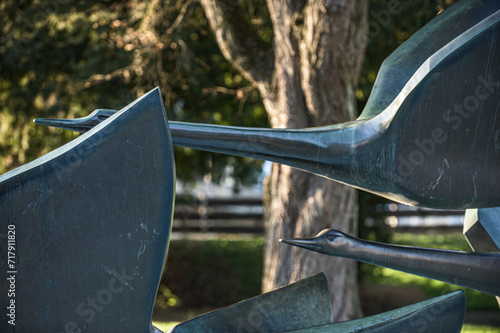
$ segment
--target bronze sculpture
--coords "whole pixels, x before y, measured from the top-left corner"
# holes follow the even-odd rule
[[[151,325],[151,313],[170,235],[174,192],[174,174],[172,153],[168,128],[158,89],[154,89],[70,143],[24,166],[0,176],[0,212],[9,218],[2,224],[24,235],[11,245],[20,253],[12,269],[16,269],[14,284],[22,291],[16,297],[15,326],[5,322],[1,323],[2,332],[25,331],[69,331],[106,332],[118,330],[122,331],[162,333]],[[350,331],[352,327],[363,327],[368,331],[383,328],[391,331],[409,325],[423,316],[433,319],[427,323],[430,333],[444,327],[449,332],[458,332],[464,320],[464,295],[459,292],[372,317],[344,323],[332,323],[332,311],[327,281],[323,275],[318,275],[272,292],[199,317],[176,326],[171,332],[234,332],[240,326],[250,332],[272,332],[297,331],[320,332],[325,330]],[[428,312],[436,307],[442,310],[439,316],[429,317]],[[144,131],[134,131],[130,134],[131,127],[146,127],[149,135],[144,135]],[[0,283],[3,289],[14,283],[8,279]],[[263,317],[258,322],[254,321],[256,315]],[[144,170],[145,160],[151,166]],[[389,320],[379,323],[381,317]],[[3,306],[8,309],[9,299]],[[110,152],[115,158],[109,161]],[[3,266],[12,263],[3,261]]]
[[[264,159],[287,164],[337,180],[401,202],[431,207],[454,208],[489,207],[500,205],[499,169],[500,151],[497,147],[500,129],[496,123],[496,94],[500,85],[499,54],[500,5],[496,2],[463,1],[443,13],[405,43],[385,61],[366,109],[356,121],[320,128],[299,130],[275,129],[249,129],[170,122],[174,144],[178,145]],[[131,196],[139,183],[127,183],[125,178],[118,179],[105,191],[99,191],[100,182],[110,184],[93,170],[82,172],[85,181],[64,177],[81,169],[81,164],[99,167],[106,161],[94,155],[104,153],[119,142],[126,145],[133,144],[128,138],[150,140],[137,134],[151,113],[158,123],[154,128],[164,140],[150,147],[146,143],[136,144],[126,156],[141,159],[145,151],[154,164],[160,161],[170,172],[143,170],[139,163],[111,163],[121,171],[150,172],[142,183],[163,180],[156,186],[157,197],[171,203],[173,198],[173,162],[166,119],[158,94],[153,91],[117,114],[112,110],[99,110],[88,117],[78,120],[36,121],[88,133],[67,147],[1,177],[0,207],[9,218],[8,225],[31,234],[30,243],[15,244],[26,253],[35,252],[17,264],[38,269],[43,281],[36,280],[27,290],[36,290],[33,304],[24,303],[20,315],[33,317],[38,330],[78,329],[82,327],[90,331],[111,330],[158,331],[150,325],[151,301],[168,242],[172,206],[161,209],[161,216],[155,215],[144,200],[147,195],[139,190]],[[384,251],[382,245],[365,243],[331,231],[322,235],[333,242],[351,241],[340,255],[354,257],[355,251],[373,257],[384,258],[399,270],[411,270],[437,279],[447,279],[459,269],[455,283],[498,294],[498,285],[492,280],[498,269],[498,255],[469,254],[412,248]],[[125,282],[122,288],[140,292],[149,297],[127,296],[132,302],[110,307],[111,312],[101,313],[100,309],[112,301],[107,295],[114,296],[110,287],[101,290],[101,303],[80,303],[72,310],[74,298],[85,297],[85,287],[69,296],[59,289],[56,295],[49,294],[58,287],[69,288],[65,279],[79,274],[80,282],[84,277],[94,289],[107,278]],[[93,246],[108,249],[110,253],[100,256],[92,269],[79,269],[73,265],[78,253],[72,246],[83,243],[67,237],[72,228],[87,236],[83,231],[93,231]],[[120,211],[126,226],[135,226],[141,218],[157,223],[153,239],[132,239],[139,248],[136,254],[124,247],[119,235],[110,231],[111,227],[118,228]],[[320,332],[333,329],[356,329],[372,332],[382,329],[396,330],[402,327],[398,319],[381,323],[386,315],[359,322],[339,325],[327,323],[308,328],[292,328],[305,332]],[[133,255],[146,266],[128,275],[128,271],[119,272],[110,268],[117,243],[128,258]],[[119,193],[122,206],[108,207],[113,216],[110,225],[92,215],[95,200],[109,201],[109,193]],[[447,299],[454,299],[452,317],[440,316],[436,322],[439,329],[443,323],[459,325],[463,322],[463,294],[455,293]],[[61,207],[62,197],[69,190],[55,191],[58,186],[65,186],[68,181],[80,192],[72,193],[72,204],[89,204],[88,212],[80,207]],[[83,212],[82,220],[94,222],[98,228],[86,229],[69,214]],[[318,241],[288,240],[293,244],[321,251]],[[112,128],[111,123],[121,128],[120,134],[90,140]],[[33,203],[14,199],[22,190],[39,199]],[[435,262],[427,268],[420,264],[419,254],[430,254]],[[43,314],[35,308],[43,298],[51,300]],[[134,312],[120,327],[110,320]],[[425,310],[429,303],[408,310],[411,316]],[[30,285],[25,272],[19,273],[20,283]],[[65,253],[57,254],[52,244],[64,245]],[[75,312],[80,315],[83,310],[89,317],[71,320]],[[91,187],[97,195],[94,199],[84,195]],[[52,269],[50,255],[59,262],[58,269]],[[140,208],[148,207],[148,217],[139,216]],[[48,268],[37,268],[33,262],[45,262]],[[55,206],[54,213],[36,205]],[[147,110],[143,115],[136,112],[138,104]],[[134,210],[130,196],[141,204]],[[134,120],[134,126],[122,124],[125,119]],[[140,223],[140,230],[147,232],[148,224]],[[100,214],[107,213],[102,203],[98,206]],[[85,258],[86,268],[96,258]],[[149,267],[154,272],[149,278],[144,275]],[[446,85],[449,93],[434,88]],[[484,59],[470,66],[471,59]],[[154,242],[154,255],[148,253]],[[470,260],[464,266],[461,257]],[[123,181],[132,187],[123,186],[118,180]],[[483,260],[479,265],[472,258]],[[441,38],[433,38],[438,31]]]

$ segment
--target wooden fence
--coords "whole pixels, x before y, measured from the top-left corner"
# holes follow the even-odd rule
[[[264,223],[262,199],[258,198],[209,198],[205,200],[199,200],[195,199],[187,200],[183,200],[175,205],[173,232],[200,233],[232,233],[263,234],[264,230]],[[382,213],[383,217],[389,218],[396,218],[400,220],[407,218],[424,218],[459,217],[464,215],[464,210],[459,210],[407,209],[397,209],[383,209]],[[412,226],[401,224],[394,227],[399,231],[426,232],[445,231],[461,231],[462,227],[457,224],[449,226],[442,225]],[[397,205],[393,204],[389,207],[402,207]]]
[[[243,233],[258,234],[262,234],[264,230],[262,198],[210,198],[205,200],[194,200],[189,203],[184,203],[176,204],[174,217],[173,232],[179,232]]]

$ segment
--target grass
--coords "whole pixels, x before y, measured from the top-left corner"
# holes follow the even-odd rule
[[[395,233],[392,238],[392,243],[413,246],[418,246],[422,247],[446,249],[450,250],[467,251],[472,251],[464,236],[459,232],[443,234],[420,234],[405,232],[407,233]]]
[[[496,327],[477,325],[465,324],[462,329],[461,333],[500,333],[500,328]]]

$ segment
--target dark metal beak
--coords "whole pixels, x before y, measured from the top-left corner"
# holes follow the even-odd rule
[[[280,239],[280,242],[299,247],[318,252],[323,253],[325,252],[325,249],[323,245],[319,243],[319,242],[318,238],[306,238],[302,239]]]
[[[108,118],[116,112],[116,110],[104,109],[97,109],[89,115],[85,117],[73,119],[58,119],[40,118],[34,119],[35,123],[47,126],[60,128],[74,131],[82,133],[86,132]]]

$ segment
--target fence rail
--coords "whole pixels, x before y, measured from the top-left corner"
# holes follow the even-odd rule
[[[198,233],[230,233],[263,234],[264,230],[263,202],[261,198],[210,198],[203,200],[193,199],[180,201],[175,208],[173,230],[175,232]],[[427,218],[460,217],[464,215],[464,210],[458,210],[406,209],[394,204],[386,206],[381,213],[384,218],[388,220],[396,218],[402,221],[409,218]],[[450,225],[436,225],[414,226],[406,225],[403,223],[395,227],[394,229],[402,232],[407,231],[416,232],[457,231],[461,231],[462,226],[458,224]]]
[[[188,203],[183,203],[176,205],[174,216],[173,232],[201,232],[224,233],[238,233],[261,234],[264,232],[263,212],[263,203],[261,198],[210,198],[205,200],[193,200]]]

